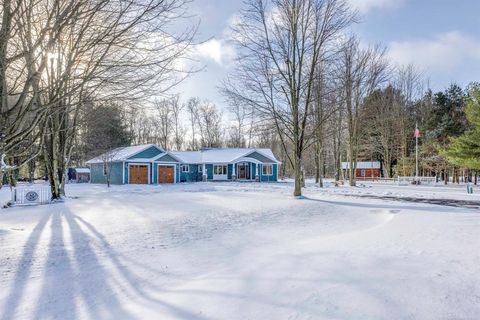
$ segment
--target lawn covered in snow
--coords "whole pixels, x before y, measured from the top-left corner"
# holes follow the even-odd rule
[[[306,199],[292,199],[292,183],[263,184],[251,183],[195,183],[170,186],[133,186],[67,185],[68,200],[64,203],[32,207],[18,207],[0,210],[0,319],[409,319],[478,319],[480,311],[480,211],[475,209],[369,198],[364,195],[480,200],[478,194],[466,195],[462,187],[401,187],[385,184],[367,184],[359,188],[346,187],[319,189],[311,185],[305,191]],[[8,187],[0,191],[0,199],[8,199]]]

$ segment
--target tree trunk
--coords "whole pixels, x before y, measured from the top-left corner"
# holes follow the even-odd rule
[[[324,150],[320,149],[319,158],[319,187],[322,188],[324,187],[324,184],[323,180],[325,172],[324,163],[325,162],[324,160],[323,151]]]
[[[301,160],[301,156],[298,152],[298,150],[295,151],[294,173],[294,177],[295,181],[294,186],[294,196],[297,197],[301,197],[302,195],[302,179]]]
[[[354,155],[354,150],[353,141],[350,142],[349,151],[349,182],[350,186],[356,186],[356,158]]]
[[[314,159],[315,163],[315,183],[320,183],[320,163],[318,147],[318,143],[319,142],[315,143],[315,155]]]

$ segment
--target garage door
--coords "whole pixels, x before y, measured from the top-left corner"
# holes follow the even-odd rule
[[[129,183],[132,184],[148,184],[148,166],[146,165],[130,165],[129,168]]]
[[[174,167],[172,166],[159,166],[158,169],[158,183],[174,183]]]

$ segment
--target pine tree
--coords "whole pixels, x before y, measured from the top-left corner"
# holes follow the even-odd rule
[[[465,110],[469,126],[469,129],[462,135],[455,138],[451,138],[449,146],[440,152],[446,157],[450,163],[470,169],[480,169],[480,88],[477,87],[472,89],[467,100],[467,104]]]

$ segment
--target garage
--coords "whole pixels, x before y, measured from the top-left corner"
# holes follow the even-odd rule
[[[129,184],[148,184],[149,182],[148,176],[149,174],[148,165],[129,165]]]
[[[158,168],[158,183],[174,183],[175,181],[175,171],[174,166],[159,165]]]

